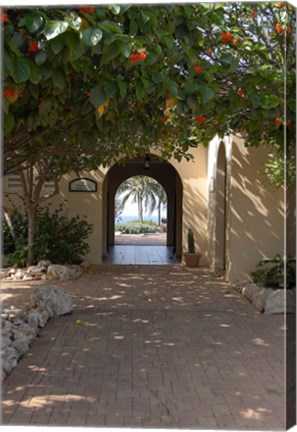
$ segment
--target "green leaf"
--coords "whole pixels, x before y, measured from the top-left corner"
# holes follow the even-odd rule
[[[104,104],[107,100],[108,99],[106,94],[104,90],[101,86],[98,85],[92,89],[90,95],[90,100],[93,105],[96,109],[100,106]]]
[[[12,76],[14,70],[12,61],[10,56],[5,48],[3,48],[3,68],[4,78],[7,76]]]
[[[83,36],[83,42],[88,46],[94,46],[98,44],[102,38],[103,34],[103,32],[99,29],[95,29],[91,27],[90,27],[82,32]]]
[[[129,57],[131,52],[132,46],[133,45],[132,42],[127,43],[123,44],[122,44],[120,48],[121,52],[124,56],[126,58],[128,58]]]
[[[5,132],[10,133],[14,128],[16,124],[13,114],[10,112],[8,113],[4,113],[3,119],[3,123]]]
[[[24,42],[24,37],[22,33],[18,32],[17,32],[15,33],[14,33],[11,39],[11,43],[12,43],[18,48],[22,46]]]
[[[114,96],[116,93],[118,89],[117,84],[115,81],[109,81],[104,85],[104,89],[105,91],[107,96],[110,97]]]
[[[57,111],[52,110],[49,115],[48,118],[48,122],[50,127],[54,127],[58,119],[58,115]]]
[[[30,64],[29,60],[28,60],[24,58],[16,58],[14,62],[14,68],[13,77],[16,84],[21,83],[26,81],[29,79],[31,71]]]
[[[271,94],[267,94],[262,96],[261,97],[260,104],[262,108],[266,109],[270,109],[275,108],[279,105],[280,101],[278,96]]]
[[[52,73],[52,66],[49,64],[45,64],[43,65],[42,66],[42,77],[45,82],[51,75]]]
[[[135,85],[136,93],[136,98],[139,100],[144,98],[145,96],[145,90],[143,86],[140,82],[137,81]]]
[[[48,117],[50,111],[52,107],[52,99],[51,99],[47,97],[41,102],[38,108],[39,113],[41,117]]]
[[[53,82],[55,86],[61,89],[65,87],[66,85],[66,80],[64,72],[62,69],[56,69],[53,71],[52,78]]]
[[[42,74],[41,70],[35,63],[31,62],[30,63],[31,72],[30,75],[30,81],[34,84],[39,84],[42,78]]]
[[[72,17],[66,16],[65,19],[68,23],[70,28],[71,28],[76,31],[79,31],[82,23],[82,19],[78,16]]]
[[[118,80],[118,84],[120,92],[120,94],[122,98],[125,98],[127,92],[127,88],[128,86],[126,82],[122,80]]]
[[[87,49],[85,45],[82,42],[78,35],[78,34],[72,32],[68,32],[64,35],[65,41],[65,42],[69,50],[69,61],[72,62],[76,60],[82,56],[85,52]]]
[[[44,31],[44,34],[47,40],[50,40],[58,36],[63,33],[67,30],[69,26],[68,22],[64,21],[60,21],[49,20],[46,24]]]
[[[102,30],[113,33],[122,33],[122,31],[120,27],[118,25],[111,21],[105,21],[101,23],[100,22],[99,26]]]
[[[59,54],[62,50],[64,46],[64,41],[63,36],[62,36],[54,38],[51,42],[50,45],[50,46],[52,50],[55,55]]]
[[[35,33],[41,29],[44,23],[44,20],[42,16],[34,12],[29,12],[31,13],[26,14],[24,18],[24,23],[26,27],[30,33]]]
[[[207,103],[208,102],[213,98],[215,94],[215,90],[212,88],[207,86],[203,86],[200,88],[201,96],[202,94],[202,99],[203,103]]]
[[[39,66],[45,63],[47,59],[47,55],[46,51],[40,51],[36,53],[35,58],[35,63]]]
[[[111,12],[115,15],[118,15],[121,11],[121,7],[117,5],[114,5],[110,6],[110,8]]]
[[[173,98],[178,96],[178,87],[176,82],[169,79],[166,79],[166,85],[168,90]]]
[[[192,83],[187,83],[183,88],[186,94],[197,94],[195,93],[199,92],[201,85],[194,82]]]
[[[158,84],[164,80],[164,75],[158,71],[154,71],[152,74],[152,79],[154,83]]]
[[[136,21],[132,19],[130,22],[130,34],[133,35],[137,34],[138,30],[138,25]]]

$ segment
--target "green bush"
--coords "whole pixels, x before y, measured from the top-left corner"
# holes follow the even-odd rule
[[[116,231],[119,231],[124,234],[131,234],[150,233],[155,233],[157,230],[157,225],[153,222],[147,222],[141,223],[138,221],[130,221],[126,223],[117,223],[115,226]]]
[[[284,288],[284,273],[286,268],[286,288],[292,288],[296,286],[296,281],[295,264],[296,260],[290,257],[284,257],[277,255],[272,258],[266,258],[260,261],[258,265],[258,269],[251,273],[252,279],[255,284],[262,285],[266,287],[277,288]]]
[[[78,216],[69,218],[61,207],[50,214],[49,207],[37,208],[37,214],[36,231],[34,245],[34,258],[36,263],[43,259],[48,259],[55,263],[72,263],[80,261],[82,256],[89,252],[89,245],[85,241],[92,231],[92,226]],[[6,222],[2,221],[3,237],[3,251],[7,258],[8,265],[18,264],[24,266],[27,248],[27,242],[28,222],[27,217],[15,209],[11,216],[17,240],[15,243],[12,238]]]

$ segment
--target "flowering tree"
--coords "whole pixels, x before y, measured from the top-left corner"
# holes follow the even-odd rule
[[[247,146],[269,145],[271,149],[267,172],[277,186],[283,182],[284,143],[286,138],[289,173],[293,172],[295,127],[295,61],[293,32],[295,28],[294,8],[285,2],[272,3],[205,3],[189,5],[135,6],[122,6],[52,8],[40,7],[34,9],[10,8],[2,11],[3,41],[4,173],[17,172],[44,163],[51,157],[51,165],[47,165],[47,178],[56,177],[72,170],[90,169],[102,164],[108,164],[121,157],[148,153],[153,144],[159,151],[162,158],[190,158],[189,149],[202,143],[206,146],[217,133],[221,136],[227,133],[239,134],[244,137]]]

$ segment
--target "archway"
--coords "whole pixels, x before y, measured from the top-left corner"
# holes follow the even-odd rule
[[[182,183],[178,173],[172,165],[152,154],[149,155],[150,161],[149,168],[145,168],[144,163],[144,159],[140,157],[123,161],[114,165],[108,172],[104,180],[103,187],[103,216],[102,235],[103,243],[102,248],[103,254],[103,258],[106,258],[111,247],[115,245],[114,227],[115,221],[115,214],[114,205],[115,195],[118,188],[124,181],[131,177],[139,175],[146,175],[151,177],[161,184],[167,195],[167,236],[166,245],[172,248],[175,257],[179,259],[182,253]]]
[[[219,146],[217,158],[216,175],[215,202],[215,242],[214,246],[215,260],[215,269],[220,270],[225,270],[226,266],[226,157],[225,146],[223,141]]]

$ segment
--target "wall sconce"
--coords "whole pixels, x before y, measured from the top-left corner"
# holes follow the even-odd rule
[[[144,159],[144,169],[149,169],[150,167],[150,159],[148,155],[146,155]]]

